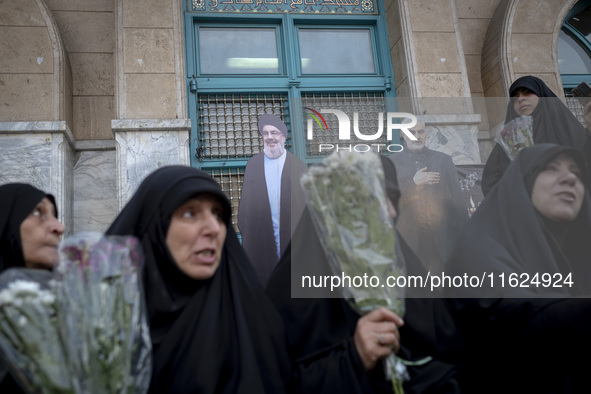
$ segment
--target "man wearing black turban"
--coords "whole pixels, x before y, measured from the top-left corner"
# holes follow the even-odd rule
[[[252,157],[246,165],[238,216],[238,224],[242,237],[242,244],[259,277],[261,284],[265,285],[279,258],[286,248],[290,238],[292,213],[296,214],[304,208],[296,206],[301,199],[295,195],[300,193],[299,180],[301,176],[307,169],[303,161],[291,153],[285,150],[284,145],[288,134],[286,124],[273,114],[264,114],[259,119],[258,128],[259,132],[263,137],[264,151]],[[292,181],[296,188],[292,190]]]

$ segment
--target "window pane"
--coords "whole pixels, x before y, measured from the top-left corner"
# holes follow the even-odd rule
[[[587,40],[591,42],[591,6],[588,6],[582,11],[577,14],[568,21],[569,25],[570,24],[576,29],[584,36],[585,36]]]
[[[591,74],[591,58],[587,52],[570,36],[561,30],[559,36],[558,51],[560,74]]]
[[[279,74],[279,69],[276,30],[272,28],[199,28],[200,65],[202,74]]]
[[[369,29],[316,29],[300,28],[299,33],[299,38],[302,74],[328,74],[375,73],[375,67],[372,46],[371,33]]]

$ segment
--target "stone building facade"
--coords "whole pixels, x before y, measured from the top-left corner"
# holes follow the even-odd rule
[[[532,74],[541,78],[556,92],[564,94],[558,55],[559,33],[567,15],[579,0],[389,0],[338,2],[281,2],[170,0],[8,0],[0,1],[0,183],[25,181],[56,195],[61,218],[70,233],[106,229],[142,179],[157,167],[176,163],[210,168],[198,156],[206,109],[199,94],[212,91],[207,78],[195,74],[201,67],[196,26],[203,23],[249,27],[249,23],[266,24],[274,17],[293,23],[349,24],[350,13],[343,4],[351,5],[354,13],[374,6],[371,23],[382,67],[375,76],[385,75],[385,93],[407,104],[407,110],[423,116],[428,126],[436,131],[430,145],[453,156],[455,164],[478,164],[485,161],[491,149],[491,137],[504,116],[507,88],[516,77]],[[240,186],[240,172],[234,180],[220,169],[221,184],[237,204]],[[287,78],[284,95],[302,95],[304,82]],[[248,84],[249,76],[221,81],[236,87]],[[245,154],[233,164],[243,166],[249,155]],[[297,52],[285,39],[285,52]],[[215,164],[222,170],[227,160],[222,157]],[[219,7],[201,12],[205,3]],[[355,23],[366,24],[363,14]],[[290,135],[294,145],[300,137]],[[292,119],[293,134],[296,120]]]

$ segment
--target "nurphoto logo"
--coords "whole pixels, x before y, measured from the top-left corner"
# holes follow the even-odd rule
[[[392,153],[403,151],[403,146],[399,144],[369,143],[369,141],[376,141],[383,137],[384,113],[378,112],[378,130],[373,134],[364,134],[359,131],[359,116],[358,112],[353,112],[353,131],[356,138],[363,141],[368,141],[368,143],[350,144],[344,142],[351,140],[351,122],[350,118],[344,111],[335,109],[322,109],[316,110],[308,107],[304,107],[308,116],[307,123],[307,140],[313,140],[313,135],[314,121],[319,127],[321,133],[328,133],[328,126],[323,114],[331,114],[337,117],[338,123],[338,139],[344,144],[338,144],[322,143],[318,145],[318,152],[326,152],[334,150],[338,151],[345,150],[351,152],[366,152],[374,148],[379,152],[384,149]],[[416,126],[417,120],[413,114],[401,112],[386,112],[386,140],[391,142],[393,130],[401,130],[410,140],[418,140],[408,129]],[[395,123],[395,119],[404,119],[404,123]]]

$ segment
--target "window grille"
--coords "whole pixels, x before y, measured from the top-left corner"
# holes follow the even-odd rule
[[[203,170],[210,174],[220,185],[230,202],[232,209],[231,221],[236,232],[239,232],[237,225],[237,220],[239,203],[241,196],[242,186],[244,175],[244,168],[236,167],[232,167],[228,168],[207,168]]]
[[[302,93],[302,103],[305,113],[307,107],[318,111],[322,109],[338,109],[343,111],[349,116],[351,123],[351,140],[345,144],[356,144],[363,143],[368,144],[387,143],[385,129],[386,113],[383,92],[347,92],[315,93]],[[321,153],[320,144],[331,144],[336,145],[346,143],[338,139],[338,121],[335,115],[323,115],[326,121],[328,130],[321,130],[317,123],[313,120],[313,140],[306,139],[306,152],[308,157],[328,155],[333,152],[325,149]],[[359,131],[364,134],[375,134],[378,129],[379,112],[384,114],[383,136],[378,140],[368,142],[356,138],[353,129],[353,115],[356,111],[359,115]]]
[[[291,129],[288,117],[288,104],[286,94],[204,94],[198,96],[198,132],[199,146],[196,153],[200,161],[236,159],[248,159],[262,150],[263,141],[258,131],[257,125],[259,117],[266,113],[272,113],[283,119],[289,130]],[[291,145],[290,132],[285,146],[289,150]]]

